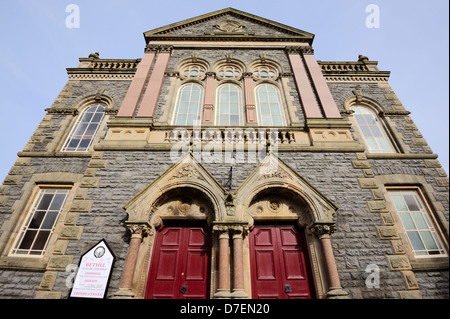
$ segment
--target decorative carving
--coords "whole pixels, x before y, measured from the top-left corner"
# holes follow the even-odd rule
[[[127,226],[127,231],[133,236],[141,236],[141,238],[143,238],[149,235],[153,235],[153,231],[150,226],[146,223],[128,223]]]
[[[270,162],[268,166],[261,166],[260,169],[261,176],[260,179],[275,178],[286,179],[290,179],[290,177],[288,173],[283,169],[281,167],[277,167],[273,165],[274,164]]]
[[[178,202],[178,211],[180,214],[185,216],[188,215],[188,214],[191,209],[192,204],[188,199],[184,199]]]
[[[199,174],[192,164],[186,164],[182,166],[171,179],[171,180],[179,178],[197,178]]]
[[[145,51],[148,52],[167,52],[171,53],[173,50],[173,46],[171,45],[160,45],[148,44]]]
[[[314,51],[312,47],[310,46],[287,46],[285,49],[288,54],[314,54]]]
[[[234,216],[235,214],[234,197],[230,192],[226,198],[225,202],[225,206],[227,214],[227,216]]]
[[[316,222],[318,223],[314,223],[311,227],[311,231],[319,238],[326,235],[328,236],[335,232],[337,229],[337,225],[336,227],[335,222]]]
[[[268,202],[268,206],[271,211],[277,213],[280,211],[281,204],[280,201],[276,200],[271,200]]]
[[[246,26],[236,21],[229,19],[226,20],[224,20],[214,25],[214,27],[223,32],[228,33],[234,33],[238,32]]]

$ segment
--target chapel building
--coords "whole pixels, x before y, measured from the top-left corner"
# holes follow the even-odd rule
[[[131,59],[102,58],[97,52],[79,60],[79,66],[67,69],[68,81],[21,152],[0,188],[0,298],[69,298],[77,265],[83,255],[102,240],[115,256],[105,298],[269,299],[384,298],[411,299],[448,298],[449,177],[389,84],[390,72],[379,70],[376,62],[361,54],[356,61],[317,61],[313,49],[314,34],[232,8],[228,8],[145,32],[144,56]]]

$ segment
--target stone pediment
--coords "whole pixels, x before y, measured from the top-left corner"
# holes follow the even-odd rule
[[[268,215],[257,206],[253,207],[257,210],[252,212],[252,204],[263,194],[267,194],[269,208],[268,212],[276,212],[270,216],[286,217],[291,213],[296,209],[287,209],[283,210],[282,202],[278,203],[278,199],[285,197],[289,203],[293,199],[298,198],[297,203],[289,206],[293,207],[298,206],[299,210],[308,211],[308,216],[304,217],[305,221],[312,222],[330,222],[334,220],[337,208],[334,203],[277,156],[273,154],[269,154],[241,185],[236,191],[236,205],[241,213],[244,220],[249,219],[244,216],[249,213],[253,218]],[[273,197],[274,201],[269,200]]]
[[[163,173],[129,201],[124,207],[128,214],[128,221],[150,221],[154,212],[167,203],[168,197],[174,194],[182,199],[180,200],[174,200],[171,207],[166,205],[168,215],[172,215],[180,217],[201,217],[203,214],[205,218],[216,219],[225,213],[225,208],[224,204],[227,193],[220,183],[195,159],[192,153],[187,153]],[[191,199],[199,194],[203,197],[204,207]],[[183,198],[189,198],[184,202]],[[209,216],[208,212],[214,214]]]
[[[313,34],[270,20],[232,8],[227,8],[222,10],[216,11],[145,32],[144,35],[147,43],[153,40],[208,40],[233,39],[241,41],[245,40],[250,41],[265,41],[269,40],[274,41],[284,41],[305,42],[311,45],[314,38]]]

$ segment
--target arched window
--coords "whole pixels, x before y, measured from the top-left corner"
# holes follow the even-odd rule
[[[367,107],[359,105],[355,105],[350,109],[354,110],[354,117],[358,126],[360,132],[363,137],[364,141],[369,152],[376,153],[395,153],[396,151],[389,138],[378,117],[374,111]]]
[[[179,89],[176,107],[173,121],[173,125],[192,126],[195,120],[201,121],[201,111],[203,100],[203,88],[201,85],[194,83],[189,83],[184,85]]]
[[[256,104],[258,115],[258,121],[260,126],[286,126],[286,121],[284,113],[283,108],[280,91],[277,87],[271,84],[262,84],[257,86],[255,90],[256,100]]]
[[[242,99],[242,90],[238,85],[230,83],[226,83],[217,88],[217,102],[216,121],[216,125],[223,126],[231,126],[229,125],[239,126],[243,124]]]
[[[62,151],[66,151],[83,152],[89,151],[95,136],[103,120],[105,114],[104,112],[106,105],[99,103],[97,103],[92,105],[87,108],[81,113],[77,122],[63,147]]]

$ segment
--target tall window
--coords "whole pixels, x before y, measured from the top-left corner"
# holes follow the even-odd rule
[[[192,126],[195,120],[201,120],[201,112],[203,100],[203,88],[201,85],[194,83],[190,83],[182,86],[179,90],[175,112],[174,116],[173,125]]]
[[[416,257],[428,256],[445,255],[445,251],[433,224],[430,219],[429,209],[425,205],[418,191],[414,190],[391,190],[389,193],[407,236],[410,245]]]
[[[23,225],[18,238],[13,248],[12,253],[16,255],[42,256],[45,252],[50,238],[54,231],[56,225],[69,193],[69,189],[40,189]]]
[[[225,126],[239,126],[243,124],[242,101],[242,92],[241,88],[237,85],[231,83],[227,83],[220,86],[217,91],[217,100],[216,121],[216,125]]]
[[[89,151],[95,136],[101,124],[105,114],[104,112],[105,106],[104,104],[94,104],[83,111],[80,116],[78,121],[73,129],[62,150],[63,151],[69,151],[84,152]]]
[[[279,90],[276,86],[269,84],[262,84],[257,86],[255,90],[256,96],[256,104],[258,115],[258,121],[260,126],[285,126],[286,122],[282,104],[281,95]]]
[[[364,141],[369,152],[376,153],[396,153],[395,149],[392,144],[377,116],[372,110],[364,106],[356,105],[351,108],[355,111],[354,117],[361,133],[363,137]]]

